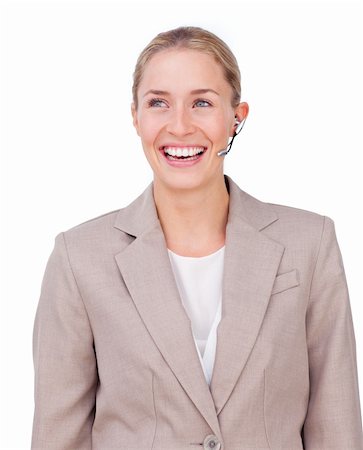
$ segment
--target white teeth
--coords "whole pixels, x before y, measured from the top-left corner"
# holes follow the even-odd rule
[[[186,157],[190,156],[194,156],[204,151],[204,147],[187,147],[183,148],[177,147],[164,147],[164,152],[172,156],[178,156],[178,157],[182,156]]]

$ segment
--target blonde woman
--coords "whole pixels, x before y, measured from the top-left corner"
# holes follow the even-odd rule
[[[134,74],[132,113],[134,124],[154,177],[143,193],[126,207],[97,217],[58,234],[45,271],[34,328],[35,402],[32,449],[208,450],[281,449],[290,450],[363,450],[354,332],[346,279],[332,219],[314,212],[263,202],[243,191],[223,170],[224,159],[248,115],[248,104],[241,101],[240,74],[236,60],[228,46],[215,35],[198,27],[182,27],[157,35],[140,54]]]

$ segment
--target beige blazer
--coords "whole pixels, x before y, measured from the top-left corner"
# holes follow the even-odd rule
[[[358,388],[355,341],[346,279],[333,221],[328,217],[291,207],[261,202],[240,189],[230,177],[225,175],[230,197],[223,279],[222,317],[217,330],[216,358],[210,388],[206,381],[193,339],[191,325],[179,295],[154,201],[152,183],[128,206],[93,219],[58,234],[46,267],[34,327],[35,404],[32,440],[32,449],[73,450],[89,449],[106,450],[246,450],[326,450],[363,450],[361,413]]]

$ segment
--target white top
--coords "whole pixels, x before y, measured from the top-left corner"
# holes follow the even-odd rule
[[[191,325],[194,339],[203,370],[208,384],[210,384],[214,363],[216,347],[216,330],[221,318],[222,288],[222,284],[225,246],[211,254],[203,257],[188,257],[179,255],[168,249],[168,252],[176,282],[183,305],[191,321]]]

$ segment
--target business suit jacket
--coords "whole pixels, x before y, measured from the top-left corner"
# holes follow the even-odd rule
[[[230,196],[223,279],[222,318],[217,330],[216,358],[210,388],[206,382],[193,339],[190,321],[183,307],[172,271],[165,240],[154,203],[152,182],[129,206],[93,219],[58,234],[46,267],[34,327],[35,403],[32,442],[32,449],[204,450],[285,449],[292,450],[363,449],[361,417],[358,388],[355,341],[346,279],[332,219],[318,214],[290,207],[261,202],[240,189],[230,176],[224,175]]]

